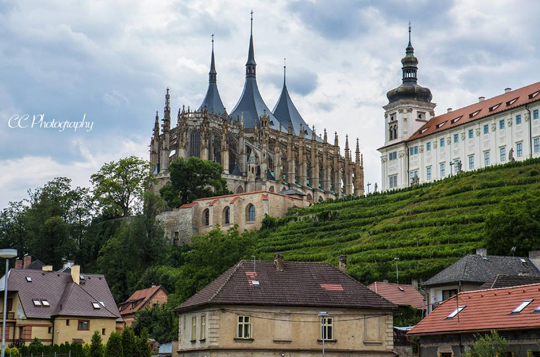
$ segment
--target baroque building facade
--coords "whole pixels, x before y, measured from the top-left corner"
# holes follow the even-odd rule
[[[409,26],[409,40],[405,56],[402,60],[402,85],[386,93],[389,102],[385,107],[385,145],[378,149],[381,154],[382,190],[397,189],[420,183],[430,182],[448,177],[457,173],[528,158],[540,157],[540,82],[514,90],[506,88],[503,94],[490,98],[480,97],[478,102],[456,110],[448,109],[446,113],[435,117],[436,104],[432,102],[432,91],[417,84],[418,61],[414,54],[414,49],[411,44]]]
[[[348,195],[364,195],[364,181],[363,160],[357,139],[354,161],[346,135],[344,155],[341,155],[337,132],[331,144],[325,128],[323,136],[317,135],[314,127],[310,128],[297,110],[289,94],[285,79],[280,97],[273,111],[268,108],[259,91],[256,78],[256,65],[254,51],[252,18],[245,83],[242,95],[232,112],[228,113],[221,99],[218,88],[213,39],[208,89],[205,98],[196,111],[184,106],[178,111],[176,126],[172,127],[172,113],[169,90],[167,90],[161,128],[159,113],[156,113],[155,122],[150,144],[150,160],[154,167],[158,189],[169,182],[168,164],[177,157],[188,158],[192,156],[221,163],[224,170],[223,175],[231,192],[236,193],[259,191],[279,192],[292,189],[302,192],[308,200],[318,201]]]

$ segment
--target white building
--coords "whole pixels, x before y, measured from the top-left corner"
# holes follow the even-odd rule
[[[513,160],[521,160],[540,156],[540,82],[514,90],[507,88],[503,94],[487,99],[480,97],[478,102],[456,110],[448,109],[447,113],[435,117],[434,109],[436,104],[431,102],[432,96],[430,90],[417,85],[417,61],[409,37],[409,43],[406,49],[406,56],[402,59],[403,83],[399,87],[388,92],[389,104],[385,106],[385,145],[380,148],[382,169],[382,190],[407,187],[416,182],[421,183],[439,180],[456,173],[460,170],[469,171],[491,165],[503,164]]]

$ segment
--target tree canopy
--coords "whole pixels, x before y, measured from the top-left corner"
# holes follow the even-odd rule
[[[134,206],[137,201],[141,202],[145,190],[149,185],[152,179],[151,168],[151,164],[144,160],[131,156],[118,161],[104,164],[99,171],[91,176],[91,180],[94,196],[99,204],[103,214],[115,217],[121,216],[125,217],[132,213]]]
[[[487,248],[490,253],[498,255],[509,255],[514,254],[518,256],[527,256],[529,251],[538,249],[540,245],[540,196],[537,191],[523,194],[519,199],[504,200],[499,204],[499,208],[488,216],[486,223],[486,238]]]
[[[183,204],[189,203],[196,199],[210,196],[228,194],[229,192],[226,185],[226,180],[222,177],[223,169],[220,164],[207,160],[203,160],[196,157],[190,157],[189,159],[179,158],[174,159],[168,168],[170,175],[170,183],[161,188],[160,192],[163,197],[171,208],[177,207]]]

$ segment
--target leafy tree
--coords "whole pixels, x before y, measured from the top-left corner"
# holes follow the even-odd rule
[[[22,256],[29,251],[26,229],[25,215],[28,209],[21,200],[18,202],[10,202],[6,208],[0,212],[0,245],[3,247],[9,247],[17,249],[19,256]]]
[[[150,308],[143,309],[137,312],[134,320],[133,327],[135,333],[141,334],[144,329],[148,329],[148,335],[156,340],[157,342],[162,343],[169,342],[177,338],[178,322],[172,307],[168,305],[155,305]]]
[[[134,156],[121,159],[116,162],[111,162],[106,164],[95,174],[91,175],[91,181],[93,185],[93,192],[104,214],[116,217],[120,216],[127,217],[133,209],[137,201],[142,201],[144,191],[151,182],[151,174],[150,170],[151,164]]]
[[[474,346],[469,350],[465,352],[465,357],[486,357],[501,356],[505,356],[507,352],[507,347],[508,345],[506,340],[500,336],[498,334],[496,330],[492,330],[489,334],[481,335],[475,335],[476,339]]]
[[[135,335],[132,329],[128,326],[127,326],[122,333],[122,340],[123,356],[126,357],[135,357],[136,345],[136,340]]]
[[[124,220],[111,238],[107,240],[99,253],[98,264],[99,270],[106,275],[112,292],[117,301],[123,301],[130,295],[139,279],[147,269],[161,262],[166,252],[166,243],[163,230],[156,218],[159,209],[159,197],[151,193],[146,193],[142,214]]]
[[[489,215],[486,221],[486,242],[488,251],[494,254],[504,255],[513,254],[520,256],[527,256],[529,251],[537,249],[540,245],[540,196],[536,190],[535,192],[527,193],[519,197],[501,201],[498,209]]]
[[[208,197],[216,195],[220,195],[229,193],[226,184],[226,180],[222,177],[223,169],[220,164],[207,160],[203,160],[196,157],[191,157],[187,160],[180,158],[174,159],[168,168],[170,172],[170,183],[161,188],[160,192],[162,196],[167,202],[169,206],[173,208],[192,201],[198,198]]]
[[[112,332],[107,343],[105,351],[105,357],[123,357],[123,349],[122,338],[119,333],[115,332]]]
[[[140,334],[140,335],[136,340],[136,357],[146,357],[150,356],[152,351],[151,350],[148,339],[148,331],[145,329],[143,329]]]
[[[93,335],[92,334],[90,349],[90,357],[103,357],[104,355],[104,349],[101,336],[98,331],[95,331]]]
[[[245,232],[240,236],[236,225],[226,232],[217,229],[210,231],[207,236],[196,236],[192,238],[191,250],[183,254],[186,263],[181,267],[181,271],[174,294],[169,295],[169,304],[176,306],[197,292],[239,261],[244,258],[250,259],[254,252],[256,240],[254,232]]]

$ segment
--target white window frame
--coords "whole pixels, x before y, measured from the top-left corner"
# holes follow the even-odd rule
[[[321,323],[322,323],[321,332],[321,340],[328,341],[333,341],[334,339],[334,331],[333,318],[331,317],[323,317]]]
[[[251,316],[247,316],[239,315],[237,321],[237,336],[235,336],[239,339],[252,339],[252,329]]]

